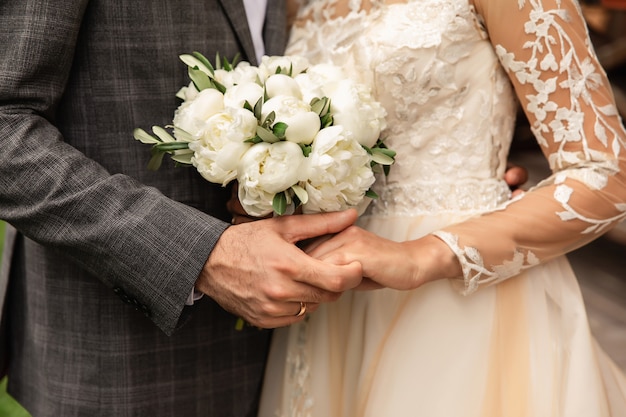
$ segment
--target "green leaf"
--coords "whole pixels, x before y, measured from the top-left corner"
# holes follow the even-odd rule
[[[194,84],[198,91],[202,91],[208,88],[214,88],[214,84],[207,74],[200,70],[189,67],[188,72],[189,77]]]
[[[257,120],[261,120],[262,113],[263,99],[262,97],[258,99],[254,106],[254,114]]]
[[[300,146],[302,150],[304,156],[307,157],[309,156],[312,150],[312,145],[308,144],[300,144]]]
[[[213,74],[212,66],[207,66],[205,62],[193,55],[183,54],[178,56],[184,64],[185,63],[190,69],[195,69],[201,71],[206,75]]]
[[[285,133],[288,126],[286,123],[282,122],[278,122],[273,126],[272,130],[275,136],[279,138],[280,139],[284,139],[285,137]]]
[[[308,194],[306,190],[302,187],[298,185],[293,185],[291,188],[294,192],[296,196],[302,204],[306,204],[308,201]]]
[[[178,150],[187,149],[189,148],[189,143],[187,142],[179,142],[178,141],[174,142],[160,143],[154,145],[153,148],[154,149],[158,150],[160,152],[170,152]]]
[[[237,318],[235,326],[235,330],[239,331],[243,330],[243,329],[245,325],[245,321],[241,318]]]
[[[371,156],[373,161],[379,164],[384,165],[390,165],[394,163],[394,159],[381,151],[381,149],[377,148],[373,148],[375,149],[371,149]]]
[[[178,141],[191,142],[195,141],[195,140],[191,134],[184,130],[178,127],[174,126],[165,126],[172,128]]]
[[[159,169],[162,163],[165,152],[161,152],[157,149],[153,148],[152,151],[152,156],[148,163],[148,167],[147,165],[148,170],[150,170],[155,171]]]
[[[377,199],[378,197],[378,196],[373,190],[369,189],[370,190],[366,191],[365,196],[373,199]]]
[[[185,165],[190,165],[192,164],[191,160],[195,153],[191,152],[190,153],[186,153],[178,154],[178,153],[172,156],[171,159],[178,163]]]
[[[285,194],[285,192],[281,192],[276,194],[275,193],[272,204],[275,213],[279,215],[283,215],[285,213],[287,205],[287,200]]]
[[[168,133],[165,129],[159,126],[152,126],[152,130],[155,135],[163,142],[169,143],[170,142],[175,142],[176,140],[173,136]]]
[[[276,114],[275,113],[273,110],[272,112],[270,112],[264,120],[262,124],[263,127],[268,128],[274,123]]]
[[[202,54],[199,52],[195,51],[191,54],[197,59],[208,68],[211,74],[214,74],[214,68],[213,66],[207,58]]]
[[[279,138],[274,135],[271,131],[266,128],[262,126],[257,126],[257,131],[256,129],[257,136],[261,138],[264,142],[274,143],[279,141]]]
[[[226,87],[222,84],[217,81],[218,80],[212,79],[211,80],[212,86],[223,94],[226,92]]]
[[[375,147],[373,149],[388,156],[394,159],[397,153],[393,150],[389,149],[385,147]]]
[[[250,143],[255,144],[263,142],[263,141],[259,136],[255,136],[255,137],[245,140],[244,143]]]
[[[323,97],[321,98],[315,98],[311,100],[311,110],[316,113],[321,117],[325,116],[328,112],[330,107],[330,99],[327,97]]]
[[[334,121],[334,119],[331,113],[328,113],[321,117],[320,121],[321,127],[322,129],[328,127],[332,125]]]
[[[137,128],[133,130],[133,135],[135,139],[143,143],[148,144],[156,144],[161,142],[160,140],[147,133],[146,131],[140,128]]]
[[[383,165],[383,171],[385,176],[388,176],[390,172],[390,165]]]

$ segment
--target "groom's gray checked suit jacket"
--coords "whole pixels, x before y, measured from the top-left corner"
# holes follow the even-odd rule
[[[244,60],[256,61],[242,0],[1,0],[0,7],[0,216],[20,231],[13,241],[6,314],[10,353],[9,390],[35,417],[60,416],[171,417],[252,415],[260,387],[269,333],[251,328],[235,331],[236,319],[206,297],[191,307],[183,307],[201,268],[229,218],[224,205],[229,191],[207,183],[192,169],[176,168],[166,163],[157,173],[146,170],[150,149],[132,138],[132,128],[169,124],[178,102],[174,93],[189,80],[178,54],[199,51],[212,58],[216,52],[230,58],[240,51]],[[269,0],[265,36],[267,54],[281,54],[285,41],[284,0]]]

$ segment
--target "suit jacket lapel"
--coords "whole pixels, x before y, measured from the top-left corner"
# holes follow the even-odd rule
[[[286,9],[286,0],[267,0],[267,7],[266,18],[263,32],[266,55],[282,55],[286,46],[287,34]]]
[[[242,57],[242,60],[246,60],[252,64],[256,64],[256,59],[254,46],[248,25],[244,6],[242,0],[220,0],[221,3],[226,15],[240,42],[245,56]]]

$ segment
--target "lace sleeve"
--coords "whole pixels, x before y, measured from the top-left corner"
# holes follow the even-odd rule
[[[483,20],[500,61],[510,78],[540,146],[550,165],[553,174],[517,200],[511,202],[501,209],[463,223],[449,227],[435,234],[446,242],[458,256],[464,271],[463,293],[470,293],[482,285],[497,282],[517,274],[522,270],[573,250],[598,237],[626,216],[626,133],[615,107],[609,83],[593,51],[579,6],[574,0],[518,0],[517,5],[497,0],[476,0],[476,10]]]

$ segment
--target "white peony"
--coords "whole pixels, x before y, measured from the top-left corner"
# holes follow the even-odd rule
[[[355,82],[349,79],[343,79],[343,80],[332,82],[324,86],[323,90],[325,96],[329,97],[331,101],[331,111],[333,115],[334,125],[340,125],[353,134],[356,140],[361,144],[368,147],[373,147],[376,143],[380,136],[381,131],[386,127],[386,123],[385,119],[386,113],[385,109],[372,97],[370,89],[366,86]]]
[[[258,72],[260,81],[263,82],[270,76],[277,73],[277,69],[280,68],[280,73],[289,74],[290,69],[292,78],[305,71],[310,65],[308,60],[301,56],[262,56],[261,63],[258,68]]]
[[[263,87],[256,83],[252,82],[246,82],[241,84],[235,85],[226,90],[224,94],[224,105],[227,107],[236,107],[238,108],[243,107],[245,100],[253,107],[254,107],[259,98],[263,97],[264,93]]]
[[[286,141],[273,143],[262,142],[254,145],[243,155],[238,167],[238,176],[239,186],[238,195],[243,208],[252,216],[263,216],[273,212],[272,203],[274,195],[288,189],[299,182],[306,170],[304,169],[306,160],[299,145]]]
[[[193,99],[183,102],[175,112],[173,120],[173,125],[189,133],[195,138],[203,131],[208,120],[214,115],[224,110],[224,96],[218,91],[214,89],[206,89],[196,94]]]
[[[227,108],[226,110],[214,115],[208,120],[196,141],[189,143],[189,147],[194,153],[192,163],[203,177],[209,181],[225,185],[237,176],[237,167],[243,155],[252,145],[244,141],[253,138],[256,134],[257,120],[249,110],[235,108]]]
[[[302,100],[302,93],[298,84],[295,79],[287,75],[281,74],[275,74],[268,77],[265,83],[265,88],[269,98],[282,95],[292,96]]]
[[[290,142],[306,144],[310,144],[319,131],[321,126],[319,115],[311,110],[310,105],[292,96],[286,96],[282,95],[271,98],[263,104],[262,113],[263,121],[271,112],[275,112],[275,122],[284,122],[288,126],[285,132],[285,139]]]
[[[374,182],[375,178],[370,166],[371,159],[369,155],[348,131],[344,130],[342,126],[331,126],[320,131],[314,140],[311,151],[307,159],[308,163],[307,169],[308,179],[305,183],[305,189],[308,194],[308,200],[303,206],[303,212],[307,213],[337,211],[356,206],[363,200],[365,194]]]
[[[294,77],[299,86],[303,96],[303,101],[308,103],[314,98],[322,98],[325,94],[323,88],[326,85],[346,78],[344,72],[341,68],[331,64],[320,64],[309,67],[305,73],[300,73]]]
[[[259,71],[257,67],[250,65],[247,61],[243,61],[230,71],[223,69],[217,69],[214,71],[213,78],[218,82],[228,89],[236,85],[246,83],[254,83],[258,82],[259,76]]]

